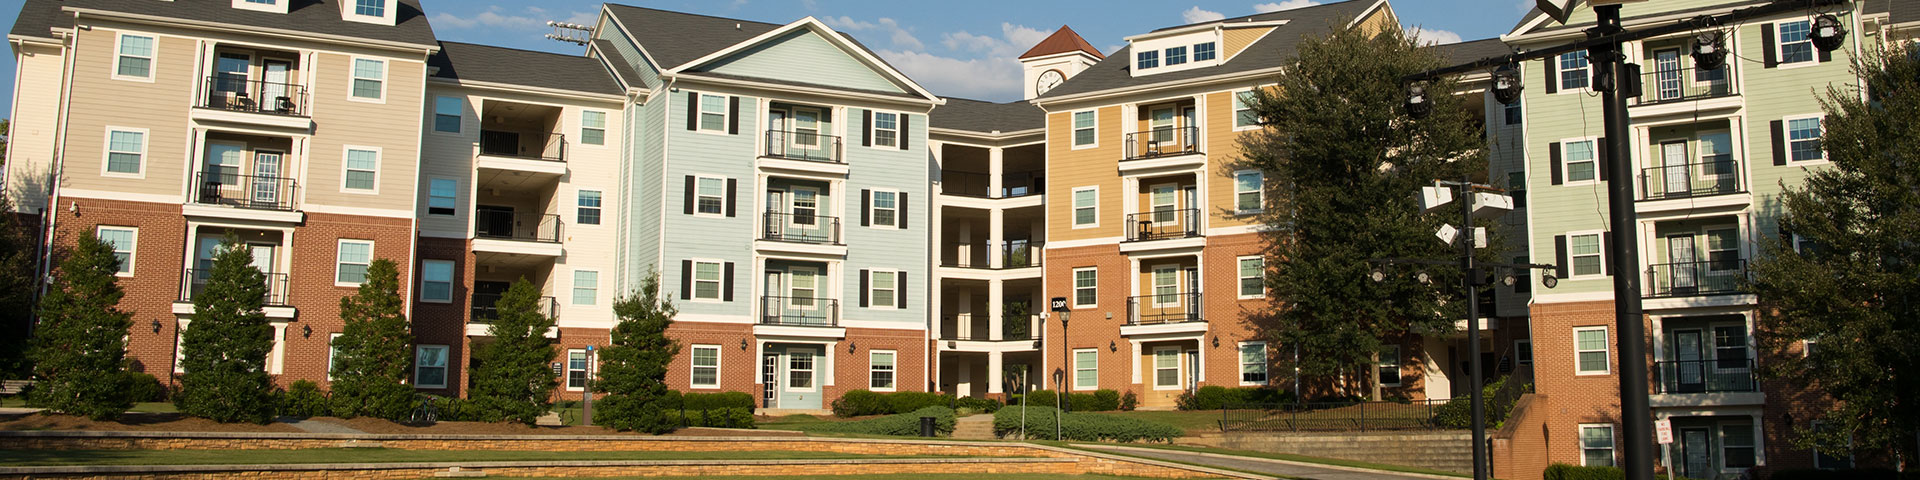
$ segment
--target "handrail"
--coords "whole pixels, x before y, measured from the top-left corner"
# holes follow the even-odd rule
[[[568,145],[564,134],[543,132],[539,133],[520,132],[482,129],[480,140],[480,155],[561,162],[566,162]],[[531,151],[530,147],[539,149]]]
[[[307,92],[304,86],[292,83],[251,80],[234,74],[217,74],[206,77],[197,106],[204,108],[292,116],[307,116]]]
[[[1729,62],[1727,66],[1715,71],[1703,71],[1696,68],[1683,68],[1660,70],[1650,62],[1648,70],[1641,74],[1642,94],[1636,98],[1635,105],[1646,105],[1697,100],[1729,96],[1738,94],[1733,68],[1734,62]],[[1712,78],[1715,74],[1724,78]]]
[[[475,293],[470,296],[470,314],[472,323],[487,323],[498,317],[497,303],[504,294],[496,293]],[[558,303],[556,298],[552,296],[541,296],[537,301],[547,318],[558,318]]]
[[[996,192],[992,187],[990,181],[992,174],[943,168],[940,172],[941,194],[980,198],[1014,198],[1044,194],[1044,172],[1034,171],[1003,173],[1001,177],[1001,188]]]
[[[764,212],[761,239],[797,243],[835,245],[841,245],[841,226],[839,217],[818,215],[796,214],[777,212]]]
[[[275,176],[249,175],[209,171],[200,171],[195,174],[192,202],[197,204],[222,205],[255,210],[294,211],[298,185],[294,178]]]
[[[562,221],[560,215],[554,214],[515,213],[483,210],[476,212],[475,225],[475,238],[558,243],[562,237]]]
[[[1126,326],[1171,324],[1206,321],[1202,315],[1203,305],[1201,291],[1142,295],[1128,297],[1127,307],[1128,315]]]
[[[828,327],[838,326],[839,316],[839,300],[830,298],[814,297],[761,296],[761,324],[768,325],[793,326]]]
[[[263,306],[289,306],[289,275],[285,273],[276,273],[264,272],[267,289],[263,302]],[[200,269],[187,269],[183,272],[178,301],[182,303],[192,302],[195,295],[201,292],[211,279],[212,270]]]
[[[1204,236],[1200,229],[1201,210],[1197,208],[1185,208],[1181,209],[1166,209],[1143,213],[1128,214],[1125,220],[1127,228],[1127,241],[1131,242],[1195,237]]]
[[[769,130],[765,132],[765,157],[826,163],[844,163],[844,147],[840,136],[823,134],[816,132]]]
[[[1709,393],[1758,391],[1753,360],[1745,358],[1731,359],[1675,360],[1656,361],[1655,366],[1659,373],[1660,393]]]
[[[1129,133],[1125,135],[1123,160],[1135,160],[1175,155],[1194,154],[1202,153],[1198,141],[1199,128],[1194,126],[1186,127],[1162,127],[1140,132]]]
[[[1746,276],[1746,259],[1730,259],[1656,264],[1650,265],[1647,271],[1648,279],[1647,283],[1651,291],[1648,297],[1683,297],[1734,294],[1740,293],[1739,280]]]
[[[1045,242],[1022,240],[1002,241],[998,252],[1001,256],[1001,268],[1006,269],[1041,267]]]
[[[1729,153],[1710,156],[1699,162],[1643,168],[1640,177],[1642,201],[1703,197],[1744,192],[1739,163]]]
[[[941,340],[976,341],[992,341],[990,323],[992,316],[982,315],[963,317],[956,315],[942,315]],[[1044,329],[1035,327],[1035,315],[1028,315],[1022,318],[1002,317],[1001,336],[1000,341],[1027,341],[1039,339]],[[976,324],[980,326],[978,335],[974,332]],[[952,334],[946,334],[950,327]]]

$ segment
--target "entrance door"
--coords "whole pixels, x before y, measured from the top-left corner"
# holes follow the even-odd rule
[[[1685,141],[1675,141],[1661,144],[1661,155],[1665,181],[1665,197],[1670,198],[1691,195],[1692,189],[1690,179],[1689,157],[1687,153],[1687,146]]]
[[[1708,478],[1712,477],[1712,449],[1707,429],[1701,428],[1683,428],[1681,432],[1681,443],[1682,455],[1684,460],[1682,476],[1692,478]]]
[[[514,207],[481,205],[476,207],[476,235],[485,237],[510,238],[514,237]]]
[[[1675,331],[1672,347],[1674,351],[1673,355],[1674,387],[1677,393],[1697,393],[1705,391],[1704,366],[1704,347],[1701,330],[1693,329]]]
[[[1679,50],[1674,49],[1655,51],[1656,85],[1657,99],[1665,100],[1683,97],[1682,86],[1684,72],[1681,66]]]
[[[1185,351],[1185,362],[1183,366],[1185,382],[1184,386],[1187,391],[1192,392],[1197,388],[1198,380],[1197,374],[1199,370],[1199,354],[1198,350],[1190,349]]]
[[[1682,234],[1668,237],[1670,278],[1672,293],[1678,295],[1692,294],[1697,290],[1700,266],[1697,262],[1694,245],[1694,238],[1692,234]]]
[[[762,366],[763,408],[778,408],[779,362],[779,357],[777,353],[768,352],[763,354]]]
[[[263,102],[263,109],[283,114],[295,113],[296,104],[292,96],[290,81],[291,63],[283,60],[264,60],[262,68],[263,76],[262,92],[260,101]]]
[[[251,173],[252,177],[251,201],[255,207],[264,208],[275,208],[279,205],[281,197],[280,185],[283,168],[283,153],[275,151],[263,151],[256,151]]]

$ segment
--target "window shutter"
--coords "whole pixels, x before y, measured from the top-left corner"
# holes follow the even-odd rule
[[[1762,26],[1761,30],[1761,34],[1763,45],[1763,62],[1764,68],[1774,68],[1778,66],[1779,62],[1777,49],[1776,32],[1777,24],[1767,24]]]
[[[728,110],[728,133],[731,135],[737,135],[739,132],[739,126],[740,120],[739,116],[740,104],[740,98],[737,96],[730,96]]]
[[[909,133],[911,129],[910,122],[911,114],[902,113],[898,115],[898,128],[897,141],[900,150],[909,150],[911,142]]]
[[[680,296],[682,300],[687,300],[691,299],[692,291],[693,263],[691,260],[683,260],[682,264],[681,289]]]
[[[859,275],[859,306],[864,308],[869,306],[870,288],[869,277],[870,271],[866,269],[861,269]]]
[[[1831,51],[1817,48],[1816,49],[1819,61],[1823,63],[1830,62],[1832,61],[1832,56]],[[1842,36],[1844,42],[1845,35]]]
[[[897,296],[896,309],[907,309],[907,274],[905,271],[897,272],[896,284],[896,292]]]
[[[1613,232],[1607,231],[1602,234],[1603,246],[1602,244],[1603,252],[1602,258],[1609,260],[1603,264],[1603,270],[1606,275],[1610,276],[1615,274],[1611,256],[1613,251],[1612,247],[1613,243]]]
[[[1554,142],[1549,144],[1549,153],[1551,165],[1550,178],[1551,185],[1560,185],[1564,183],[1563,174],[1562,144],[1558,142]]]
[[[686,129],[692,131],[698,129],[699,113],[699,95],[695,92],[687,92],[687,110]]]
[[[862,109],[863,119],[863,127],[861,143],[862,146],[872,146],[873,118],[873,111],[866,109]]]
[[[870,213],[871,191],[868,189],[862,189],[860,201],[860,226],[870,226]]]
[[[695,196],[697,180],[694,176],[689,175],[685,177],[684,202],[684,214],[693,215],[695,211]]]
[[[1567,239],[1566,235],[1556,235],[1554,238],[1556,261],[1555,277],[1564,279],[1569,277],[1569,263]]]
[[[727,190],[726,194],[725,217],[736,217],[737,189],[737,179],[729,178],[726,183]]]
[[[911,216],[908,214],[909,210],[908,195],[905,191],[897,193],[896,214],[896,222],[899,229],[907,229],[909,224],[908,220]]]
[[[833,114],[833,108],[828,108],[820,111],[820,123],[832,123]]]
[[[1773,164],[1776,166],[1785,166],[1787,163],[1788,153],[1786,149],[1785,132],[1785,125],[1784,120],[1772,120],[1770,124],[1771,144],[1773,152]]]
[[[1610,164],[1607,154],[1607,139],[1601,136],[1595,143],[1597,177],[1602,182],[1606,182],[1609,176]]]
[[[1542,58],[1546,75],[1544,76],[1545,84],[1545,90],[1547,94],[1552,94],[1557,93],[1559,76],[1557,69],[1557,56],[1550,56],[1543,59]]]
[[[734,301],[734,282],[735,266],[734,262],[725,262],[723,267],[722,290],[722,300],[728,302]]]

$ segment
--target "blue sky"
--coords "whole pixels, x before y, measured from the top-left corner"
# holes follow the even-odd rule
[[[1062,25],[1068,25],[1101,50],[1109,53],[1124,43],[1123,38],[1157,28],[1324,2],[1332,0],[1126,0],[1122,1],[972,0],[934,2],[889,0],[619,0],[624,4],[782,24],[812,15],[856,37],[929,90],[939,95],[999,101],[1017,100],[1020,95],[1020,70],[1014,58]],[[547,20],[587,23],[598,13],[600,2],[589,0],[421,0],[440,39],[578,54],[581,47],[544,39]],[[1423,27],[1424,37],[1443,42],[1487,38],[1507,32],[1534,0],[1393,0],[1394,9],[1409,27]],[[0,60],[0,86],[11,92],[14,66],[11,54]],[[8,30],[23,0],[0,0]],[[11,116],[10,96],[0,94],[0,116]]]

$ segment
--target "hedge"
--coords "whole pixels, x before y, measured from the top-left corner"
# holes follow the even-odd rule
[[[909,413],[931,406],[967,406],[989,412],[997,408],[998,403],[994,402],[989,410],[989,405],[980,400],[968,399],[957,399],[950,394],[926,392],[905,392],[879,393],[866,390],[854,390],[845,393],[831,404],[831,409],[835,416],[847,417]]]
[[[1177,405],[1180,410],[1219,410],[1233,404],[1269,404],[1292,403],[1296,400],[1290,391],[1261,387],[1247,387],[1231,388],[1219,386],[1204,386],[1191,393],[1184,393],[1177,399]]]
[[[1543,480],[1621,480],[1625,478],[1624,471],[1618,467],[1595,466],[1578,466],[1567,464],[1553,464],[1547,468],[1543,474]],[[1670,477],[1666,474],[1657,474],[1653,477],[1657,480],[1692,480],[1685,477]],[[1777,473],[1772,478],[1777,480],[1781,478]],[[1833,478],[1856,478],[1854,477],[1829,477]]]
[[[1895,471],[1883,469],[1844,469],[1828,470],[1806,469],[1788,469],[1775,472],[1768,478],[1772,480],[1913,480],[1920,479],[1920,471],[1908,472],[1904,474]]]
[[[955,426],[955,410],[942,406],[928,406],[906,413],[855,421],[839,422],[828,422],[808,427],[809,432],[823,432],[902,436],[918,436],[920,432],[920,417],[935,417],[936,435],[949,435]]]
[[[1070,393],[1064,398],[1066,407],[1070,407],[1070,411],[1081,412],[1129,410],[1122,400],[1122,395],[1116,391],[1108,389],[1103,389],[1090,393]],[[1034,390],[1025,396],[1028,407],[1054,407],[1057,394],[1051,390]],[[1023,395],[1013,395],[1008,406],[1018,406]]]
[[[292,383],[287,391],[274,391],[274,399],[277,403],[277,415],[303,418],[331,415],[332,410],[327,392],[322,392],[314,382],[307,380],[300,380]]]
[[[1435,413],[1432,422],[1437,426],[1445,428],[1471,428],[1471,396],[1459,396],[1451,399],[1446,403],[1434,408]],[[1508,399],[1504,401],[1496,401],[1498,392],[1503,388],[1508,377],[1503,377],[1484,386],[1481,394],[1484,404],[1487,427],[1496,429],[1500,428],[1513,406],[1515,399]]]
[[[663,412],[667,421],[671,424],[687,427],[740,428],[749,429],[756,428],[755,418],[751,408],[733,407],[723,407],[701,410],[668,410]]]
[[[1060,415],[1060,436],[1072,441],[1155,442],[1169,442],[1185,433],[1179,428],[1163,423],[1118,416],[1087,413],[1067,413],[1062,416],[1060,411],[1051,407],[1038,407],[1030,405],[1025,408],[1026,429],[1027,439],[1057,440],[1054,435],[1056,415]],[[1021,408],[1005,408],[996,413],[994,419],[994,432],[1000,436],[1017,435],[1020,431],[1022,415]]]
[[[966,409],[981,413],[986,413],[990,414],[998,411],[1005,406],[999,400],[993,399],[966,397],[956,399],[955,406],[958,409]]]
[[[122,373],[125,377],[124,384],[128,391],[128,398],[135,402],[160,402],[166,400],[167,394],[167,389],[163,387],[155,376],[140,372],[127,371]]]
[[[727,392],[705,393],[690,392],[686,393],[670,390],[661,400],[661,408],[680,410],[709,410],[727,408],[744,408],[750,411],[756,407],[754,397],[748,393],[732,391]]]

